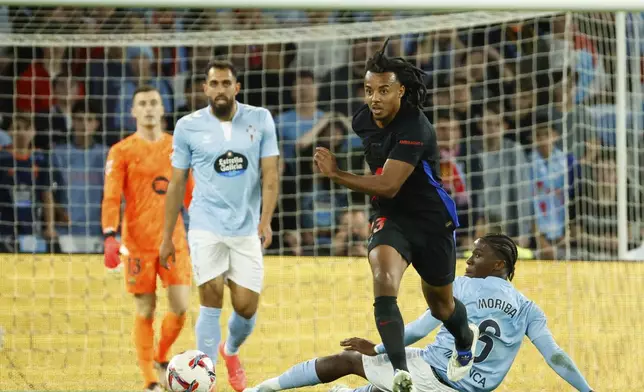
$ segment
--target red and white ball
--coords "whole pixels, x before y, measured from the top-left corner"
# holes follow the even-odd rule
[[[189,350],[174,356],[169,363],[167,368],[166,377],[170,391],[175,392],[208,392],[216,380],[213,362],[206,354],[198,350]]]

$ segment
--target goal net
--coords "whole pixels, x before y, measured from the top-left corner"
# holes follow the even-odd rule
[[[266,282],[257,329],[242,352],[251,384],[282,371],[296,361],[335,352],[341,338],[357,335],[377,340],[372,320],[371,276],[365,259],[370,199],[332,184],[317,173],[311,158],[316,145],[332,149],[341,168],[357,174],[367,173],[361,142],[351,130],[351,115],[364,101],[363,79],[366,59],[389,37],[388,54],[406,58],[425,71],[428,96],[424,111],[436,129],[443,185],[457,203],[460,224],[456,238],[460,258],[465,258],[473,240],[487,232],[504,231],[519,243],[521,261],[514,284],[545,310],[556,338],[597,390],[618,390],[638,385],[636,367],[623,353],[642,352],[642,340],[614,325],[643,325],[644,309],[636,294],[641,265],[616,262],[618,246],[617,155],[627,155],[627,209],[629,253],[637,259],[642,243],[642,161],[644,18],[639,14],[627,15],[627,76],[617,74],[615,21],[612,13],[498,12],[431,13],[399,12],[101,9],[0,7],[0,143],[6,153],[0,169],[0,247],[5,253],[0,258],[0,390],[137,390],[141,383],[131,339],[133,302],[125,292],[122,274],[108,272],[102,267],[101,204],[105,158],[109,147],[134,131],[130,95],[139,84],[150,84],[160,90],[166,113],[164,127],[170,133],[180,117],[208,104],[202,92],[205,66],[212,57],[230,59],[239,70],[240,102],[268,108],[274,115],[281,153],[281,193],[273,224],[274,240],[266,262]],[[541,361],[537,350],[526,348],[499,390],[551,390],[565,386]],[[427,307],[418,290],[418,277],[411,271],[403,282],[400,301],[406,322],[414,319]],[[627,77],[627,150],[617,150],[617,77]],[[11,145],[30,136],[40,155],[36,168],[25,168]],[[50,189],[56,206],[53,217],[43,212],[32,195],[43,189]],[[175,352],[195,347],[194,334],[189,324],[175,345]],[[45,182],[15,180],[20,170],[29,172],[32,180],[47,173]],[[524,262],[528,260],[604,260],[600,263]],[[225,368],[217,368],[219,388],[226,388]],[[188,320],[195,322],[198,302],[194,295]],[[164,293],[159,292],[158,316],[166,309]],[[618,377],[610,378],[615,368],[623,369]]]

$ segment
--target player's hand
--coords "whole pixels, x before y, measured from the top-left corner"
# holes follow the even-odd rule
[[[320,170],[321,174],[327,177],[331,177],[338,171],[336,159],[335,155],[331,153],[328,149],[321,147],[317,147],[314,156],[314,161],[319,170]]]
[[[272,243],[272,238],[273,234],[270,222],[267,224],[259,222],[261,223],[258,226],[258,235],[262,243],[264,249],[267,249]]]
[[[122,262],[119,256],[121,244],[112,236],[108,236],[104,242],[104,263],[107,268],[112,269],[116,268]]]
[[[175,248],[172,240],[166,241],[168,240],[163,240],[160,247],[159,252],[159,262],[162,267],[166,269],[170,269],[169,261],[175,262]]]
[[[347,351],[355,351],[368,356],[374,356],[378,355],[375,349],[376,344],[368,340],[361,338],[355,337],[354,337],[341,341],[340,345]]]

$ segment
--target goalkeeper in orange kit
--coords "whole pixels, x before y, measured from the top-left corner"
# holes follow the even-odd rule
[[[102,225],[105,238],[105,265],[109,268],[116,268],[122,260],[125,264],[125,282],[128,292],[135,296],[136,314],[133,336],[136,347],[138,362],[144,377],[146,391],[160,391],[165,384],[165,370],[167,366],[169,349],[180,333],[185,321],[191,281],[191,267],[184,226],[180,215],[172,237],[177,250],[174,258],[167,269],[160,266],[158,252],[163,232],[165,195],[172,171],[170,156],[172,149],[172,137],[161,130],[164,112],[161,96],[158,91],[150,86],[138,87],[133,96],[132,116],[136,119],[136,132],[113,146],[109,151],[105,172],[105,186],[102,207]],[[153,321],[156,302],[156,288],[157,274],[168,291],[170,310],[163,319],[158,347],[154,349]],[[121,225],[122,245],[115,237],[119,223],[122,196],[125,200],[125,210]],[[189,178],[184,205],[189,205],[193,188],[191,178]]]

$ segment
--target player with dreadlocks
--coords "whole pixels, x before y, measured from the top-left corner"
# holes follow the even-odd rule
[[[453,285],[454,295],[466,305],[470,319],[478,325],[482,347],[468,376],[457,382],[450,381],[447,377],[448,359],[451,355],[454,339],[443,324],[432,343],[423,349],[406,348],[408,362],[416,391],[421,392],[451,392],[455,391],[476,392],[492,391],[498,387],[509,371],[526,335],[543,356],[547,363],[556,373],[579,391],[592,392],[590,387],[572,360],[556,343],[547,325],[545,315],[539,307],[514,288],[511,282],[517,260],[517,248],[511,238],[502,234],[489,234],[476,240],[463,277],[456,278]],[[244,392],[269,392],[331,382],[346,375],[358,375],[368,380],[370,384],[353,390],[344,386],[338,385],[332,388],[331,392],[363,392],[390,391],[393,378],[383,344],[376,345],[365,339],[353,337],[340,342],[346,351],[339,354],[318,358],[297,364],[278,377],[266,381]],[[404,326],[404,345],[410,345],[425,337],[442,324],[428,310],[418,319]]]
[[[400,282],[408,265],[412,264],[422,279],[422,290],[433,317],[442,321],[447,330],[454,336],[455,346],[448,368],[448,379],[457,381],[467,375],[473,363],[473,355],[478,337],[478,327],[469,324],[465,306],[453,296],[452,286],[455,276],[456,253],[455,230],[459,225],[454,202],[441,185],[438,150],[435,130],[421,110],[426,94],[422,71],[403,59],[387,57],[385,53],[387,43],[368,61],[364,84],[366,104],[355,113],[352,124],[353,129],[363,142],[366,160],[373,175],[355,175],[338,169],[335,157],[326,149],[317,147],[314,160],[321,172],[336,183],[372,196],[371,234],[368,245],[368,258],[373,275],[374,309],[376,325],[393,368],[394,375],[392,391],[407,392],[412,389],[412,379],[408,369],[403,339],[404,325],[397,301]]]

